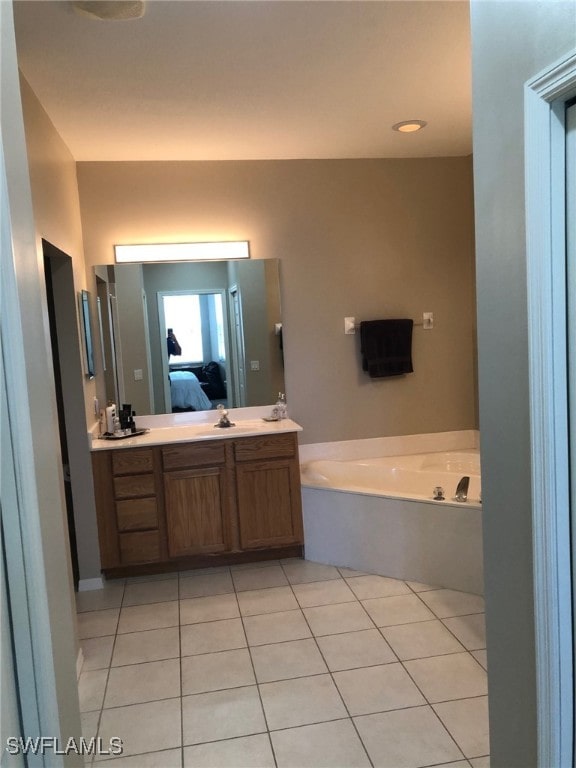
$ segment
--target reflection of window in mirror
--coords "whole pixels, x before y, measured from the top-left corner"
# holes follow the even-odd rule
[[[170,358],[170,363],[185,364],[201,364],[215,359],[222,363],[226,361],[224,315],[221,293],[182,292],[162,295],[162,302],[165,329],[171,329],[181,349],[181,354]]]

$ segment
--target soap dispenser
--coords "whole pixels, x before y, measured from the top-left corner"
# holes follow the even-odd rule
[[[286,401],[285,394],[279,391],[276,407],[278,410],[278,419],[284,419],[288,418],[287,406]]]

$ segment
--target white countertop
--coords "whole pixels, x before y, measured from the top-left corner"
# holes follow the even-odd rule
[[[229,419],[236,425],[228,428],[219,428],[214,426],[217,420],[217,413],[209,412],[212,417],[209,421],[205,416],[200,420],[189,420],[189,423],[166,424],[166,418],[159,422],[163,426],[149,426],[155,417],[136,417],[136,428],[150,428],[149,432],[138,436],[112,440],[101,439],[97,435],[97,427],[95,433],[91,435],[91,451],[141,447],[183,442],[228,439],[251,436],[270,435],[301,431],[302,427],[291,419],[284,419],[279,421],[267,422],[262,417],[246,419],[241,419],[235,416],[235,412],[232,408],[229,412]]]

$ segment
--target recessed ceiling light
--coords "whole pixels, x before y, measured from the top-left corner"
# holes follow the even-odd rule
[[[392,127],[393,130],[405,133],[409,133],[419,131],[427,125],[427,122],[422,120],[411,120],[409,121],[403,121],[395,124]]]

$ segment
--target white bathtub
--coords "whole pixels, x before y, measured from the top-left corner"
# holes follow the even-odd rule
[[[302,482],[309,487],[328,487],[342,490],[388,497],[433,501],[434,489],[439,486],[443,488],[447,500],[453,499],[459,481],[464,475],[469,477],[468,501],[478,506],[481,492],[479,451],[472,449],[465,451],[435,452],[423,454],[349,460],[345,461],[331,459],[315,460],[302,464]]]
[[[437,437],[438,451],[431,450],[431,435],[413,436],[400,442],[406,453],[399,455],[386,455],[397,446],[398,438],[349,442],[344,444],[325,444],[324,452],[320,446],[301,446],[306,559],[348,567],[358,570],[480,594],[483,593],[481,485],[479,451],[469,433],[445,433]],[[470,479],[467,503],[455,502],[454,497],[458,481],[466,474]],[[446,501],[433,501],[433,491],[436,486],[444,487]]]

